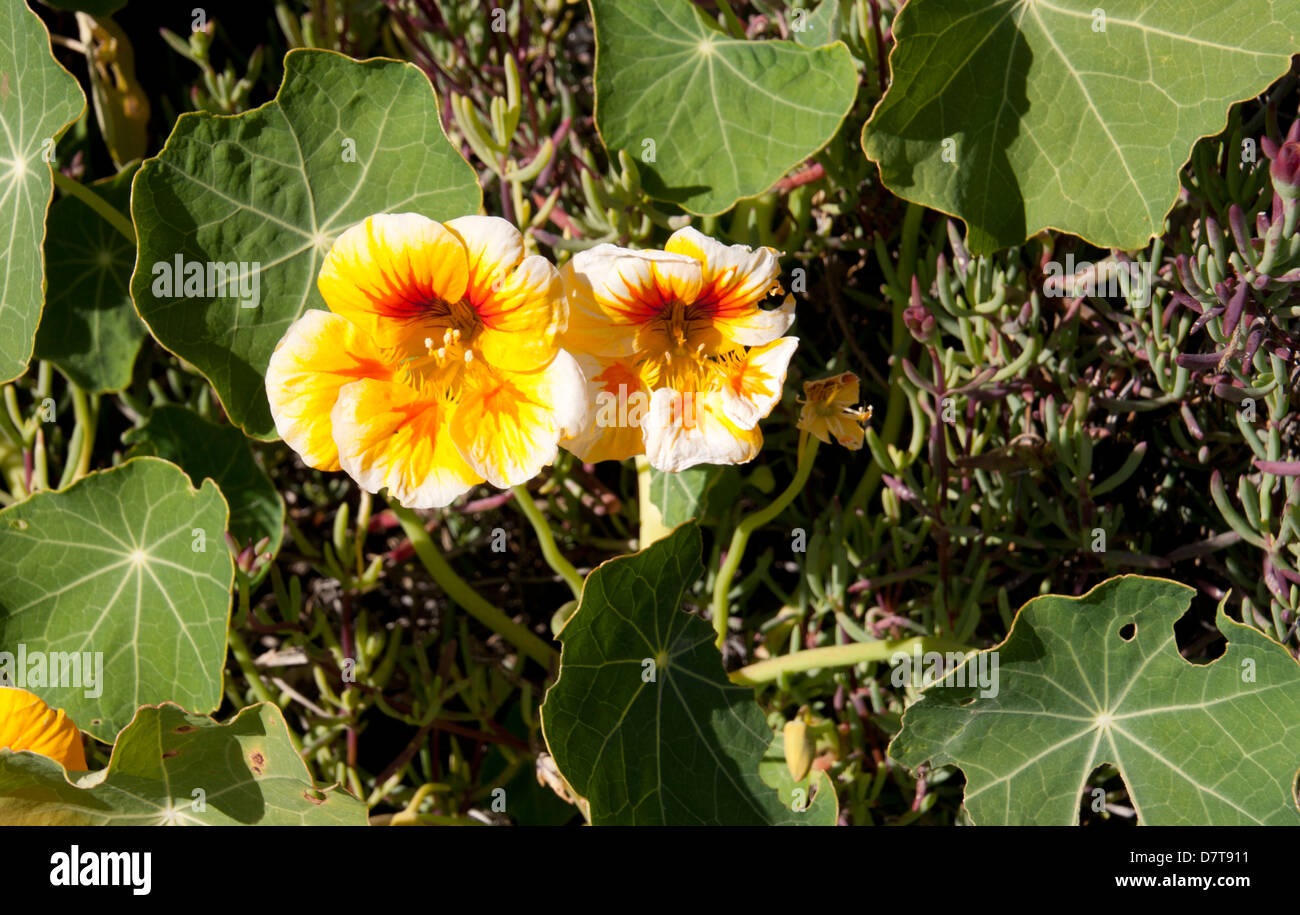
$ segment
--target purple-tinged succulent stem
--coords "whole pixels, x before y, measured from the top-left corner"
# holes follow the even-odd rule
[[[1243,212],[1237,204],[1232,204],[1229,209],[1229,222],[1237,252],[1245,263],[1252,269],[1256,268],[1257,262],[1252,245],[1252,240],[1245,224]]]

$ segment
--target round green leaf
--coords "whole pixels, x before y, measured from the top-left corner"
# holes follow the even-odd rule
[[[702,618],[679,609],[687,590],[702,575],[700,529],[686,524],[641,552],[606,562],[587,577],[579,607],[561,632],[562,652],[559,678],[548,692],[542,708],[543,733],[556,764],[574,790],[589,801],[593,825],[832,825],[838,816],[835,793],[824,773],[816,772],[811,798],[809,782],[767,785],[759,768],[774,739],[751,689],[730,683],[724,673],[713,630]]]
[[[1159,230],[1179,191],[1179,172],[1197,138],[1223,130],[1228,106],[1259,93],[1288,69],[1300,32],[1300,6],[1289,0],[1199,0],[1177,3],[1122,0],[1101,4],[1086,0],[910,0],[893,25],[896,44],[890,58],[892,83],[861,134],[865,155],[879,164],[883,183],[899,196],[960,217],[968,223],[968,246],[978,254],[1017,244],[1047,227],[1074,233],[1101,247],[1140,249]]]
[[[141,457],[109,470],[91,474],[63,491],[38,493],[0,512],[0,650],[12,655],[9,685],[27,688],[52,706],[64,708],[82,730],[109,743],[142,704],[173,701],[196,712],[213,712],[220,703],[234,565],[223,539],[229,510],[216,485],[207,481],[196,491],[179,467],[157,458]],[[34,682],[34,651],[43,655],[41,683]]]
[[[91,392],[119,391],[130,383],[133,365],[145,332],[130,298],[129,281],[135,260],[135,245],[82,201],[69,195],[50,207],[46,245],[48,296],[35,344],[35,357],[53,362],[76,383]],[[134,166],[88,188],[123,213],[129,205]]]
[[[135,303],[151,332],[164,346],[199,369],[212,383],[232,421],[254,437],[271,439],[275,434],[263,386],[269,356],[289,325],[307,309],[325,307],[315,285],[319,268],[336,236],[373,213],[411,211],[442,220],[479,211],[481,197],[475,174],[443,134],[433,91],[426,77],[414,65],[380,58],[359,62],[331,51],[293,50],[285,57],[285,80],[273,101],[234,118],[197,113],[182,115],[159,156],[145,161],[133,184],[132,213],[139,237],[139,256],[130,287]],[[199,263],[203,281],[191,284],[189,297],[176,282],[178,257],[183,273]],[[244,283],[228,279],[239,271]]]
[[[151,455],[171,461],[183,469],[196,486],[208,477],[217,483],[230,508],[229,530],[241,547],[269,538],[268,552],[277,553],[281,543],[285,519],[285,506],[273,483],[257,462],[244,435],[237,429],[212,423],[187,408],[175,405],[161,405],[153,409],[144,425],[127,433],[122,440],[133,445],[130,455]]]
[[[750,41],[734,39],[721,32],[689,0],[652,0],[636,3],[590,0],[595,24],[597,52],[595,79],[597,128],[610,154],[623,149],[637,161],[648,194],[678,204],[694,214],[709,215],[725,212],[739,199],[764,193],[791,168],[821,149],[833,136],[855,101],[858,79],[851,55],[842,43],[809,49],[788,41]]]
[[[44,247],[46,215],[52,196],[51,162],[56,138],[82,113],[85,100],[76,80],[52,57],[48,32],[39,17],[21,0],[0,3],[0,231],[6,231],[5,248],[0,253],[0,384],[24,374],[31,355],[44,297]]]
[[[142,708],[118,738],[106,769],[71,779],[57,762],[31,752],[14,753],[0,748],[0,822],[19,825],[367,825],[366,805],[342,789],[318,790],[293,745],[282,712],[269,702],[242,709],[230,722],[222,725],[207,717],[190,714],[173,705]]]
[[[890,746],[890,754],[907,766],[956,764],[967,774],[965,805],[976,824],[1077,825],[1087,777],[1102,762],[1117,766],[1141,823],[1148,825],[1300,825],[1294,786],[1300,759],[1300,665],[1278,644],[1252,628],[1229,620],[1220,604],[1216,623],[1229,642],[1223,655],[1207,665],[1193,665],[1180,656],[1172,626],[1188,607],[1195,589],[1164,579],[1127,575],[1108,580],[1080,598],[1048,595],[1031,600],[1018,613],[1007,639],[994,649],[975,655],[932,686],[903,715],[903,728]],[[981,686],[975,670],[995,671],[991,686]]]

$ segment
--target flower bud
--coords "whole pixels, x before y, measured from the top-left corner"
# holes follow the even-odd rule
[[[911,283],[910,305],[903,311],[903,320],[909,331],[918,342],[926,342],[934,330],[935,322],[934,317],[924,305],[921,296],[920,287],[917,278],[913,276]]]
[[[935,319],[932,313],[922,305],[911,305],[903,311],[903,320],[910,333],[920,342],[926,342],[933,333],[935,325]]]
[[[809,735],[806,722],[800,717],[784,724],[783,740],[787,766],[793,780],[797,782],[802,781],[807,775],[813,760],[814,744]]]
[[[1276,192],[1285,199],[1295,199],[1300,196],[1300,142],[1288,141],[1279,146],[1270,166],[1270,172]]]

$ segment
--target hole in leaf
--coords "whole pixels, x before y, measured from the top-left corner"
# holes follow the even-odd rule
[[[1125,641],[1130,641],[1136,636],[1136,623],[1130,622],[1120,628],[1119,633],[1120,637]]]
[[[1222,655],[1226,649],[1227,642],[1214,624],[1202,619],[1191,620],[1186,617],[1175,626],[1175,633],[1180,655],[1191,663],[1198,665],[1208,664]]]
[[[1224,637],[1215,624],[1217,603],[1199,591],[1187,611],[1178,619],[1174,627],[1175,640],[1181,657],[1195,665],[1209,664],[1223,655],[1227,644]]]
[[[1137,817],[1125,785],[1115,766],[1103,763],[1095,768],[1086,780],[1080,803],[1079,825],[1092,826],[1131,826],[1137,824]]]

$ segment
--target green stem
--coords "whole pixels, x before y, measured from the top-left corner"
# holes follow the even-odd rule
[[[394,826],[419,824],[419,807],[427,796],[439,787],[434,783],[427,783],[420,786],[415,793],[405,809],[393,815],[387,824]]]
[[[77,468],[77,457],[80,453],[82,446],[82,439],[85,431],[80,425],[74,428],[69,441],[63,469],[57,487],[60,491],[72,483]]]
[[[639,525],[638,550],[644,550],[653,543],[662,539],[670,533],[670,529],[664,525],[660,511],[651,498],[651,467],[646,455],[637,455],[634,460],[638,479],[638,501],[640,521]]]
[[[32,485],[33,492],[46,490],[50,489],[48,477],[48,459],[43,430],[38,426],[32,448],[33,462]]]
[[[733,38],[744,40],[746,36],[745,28],[730,5],[730,0],[723,0],[717,4],[725,27]]]
[[[24,482],[25,476],[22,454],[24,445],[21,434],[11,425],[6,411],[0,407],[0,485],[7,486],[9,491],[5,505],[24,498],[28,495]],[[4,439],[8,438],[11,443],[11,447],[5,447]]]
[[[729,597],[732,581],[742,559],[749,538],[753,532],[779,515],[803,488],[811,471],[819,444],[819,440],[803,432],[800,437],[798,466],[795,477],[787,488],[766,507],[742,519],[736,527],[725,559],[719,571],[715,584],[713,598],[713,621],[719,648],[725,638],[729,613]]]
[[[13,422],[7,409],[0,408],[0,434],[7,438],[15,451],[20,452],[25,445],[25,440],[17,425]],[[7,385],[5,391],[6,396],[11,389]]]
[[[231,619],[227,634],[229,646],[232,654],[251,689],[259,701],[270,703],[278,708],[278,704],[264,684],[256,667],[254,659],[238,628],[247,617],[250,605],[249,581],[246,575],[237,568],[236,572],[238,599],[238,611]],[[301,746],[291,728],[291,735],[296,745],[296,749],[301,750]]]
[[[228,639],[232,655],[235,659],[249,684],[250,688],[259,701],[267,702],[278,706],[275,700],[263,683],[257,671],[254,660],[246,643],[233,622],[228,632]]]
[[[356,578],[361,579],[365,574],[364,555],[364,544],[368,531],[372,508],[372,497],[369,491],[362,489],[359,501],[355,530],[354,545],[354,561]]]
[[[15,389],[12,385],[6,385],[3,390],[4,404],[8,418],[13,428],[19,431],[22,444],[24,448],[30,445],[32,436],[34,432],[31,423],[24,419],[20,410]]]
[[[426,569],[448,596],[477,620],[513,644],[525,655],[549,670],[558,662],[558,653],[528,628],[517,623],[471,588],[448,564],[414,512],[390,500],[390,507],[410,541],[417,556]]]
[[[94,444],[97,422],[97,405],[88,399],[84,390],[74,382],[69,381],[77,429],[80,430],[79,449],[76,455],[75,469],[69,483],[74,482],[84,477],[89,471]],[[72,455],[68,454],[69,464],[71,464]]]
[[[137,238],[132,222],[117,209],[84,185],[64,175],[57,169],[51,168],[54,184],[66,193],[79,199],[93,210],[127,239],[134,247],[137,243]]]
[[[527,518],[537,534],[544,558],[550,567],[566,581],[575,598],[581,598],[583,580],[572,564],[565,558],[556,545],[553,534],[546,518],[534,501],[526,486],[518,485],[512,487],[515,496],[514,503]]]
[[[890,290],[892,311],[891,350],[894,357],[888,376],[889,394],[882,427],[879,437],[883,443],[897,442],[907,410],[907,396],[900,381],[902,370],[901,361],[909,346],[910,334],[903,320],[903,313],[908,304],[911,278],[914,274],[917,248],[924,207],[909,203],[901,232],[899,266],[896,275],[898,285]],[[872,462],[847,503],[849,513],[864,508],[880,486],[883,470],[877,462]],[[882,269],[888,266],[882,262]]]
[[[905,640],[861,642],[810,649],[750,664],[729,674],[729,680],[740,685],[756,686],[776,680],[780,675],[820,668],[849,666],[872,661],[886,661],[899,652],[910,655],[917,646],[921,652],[937,651],[941,652],[958,651],[965,653],[976,650],[953,640],[926,636],[917,636]]]

